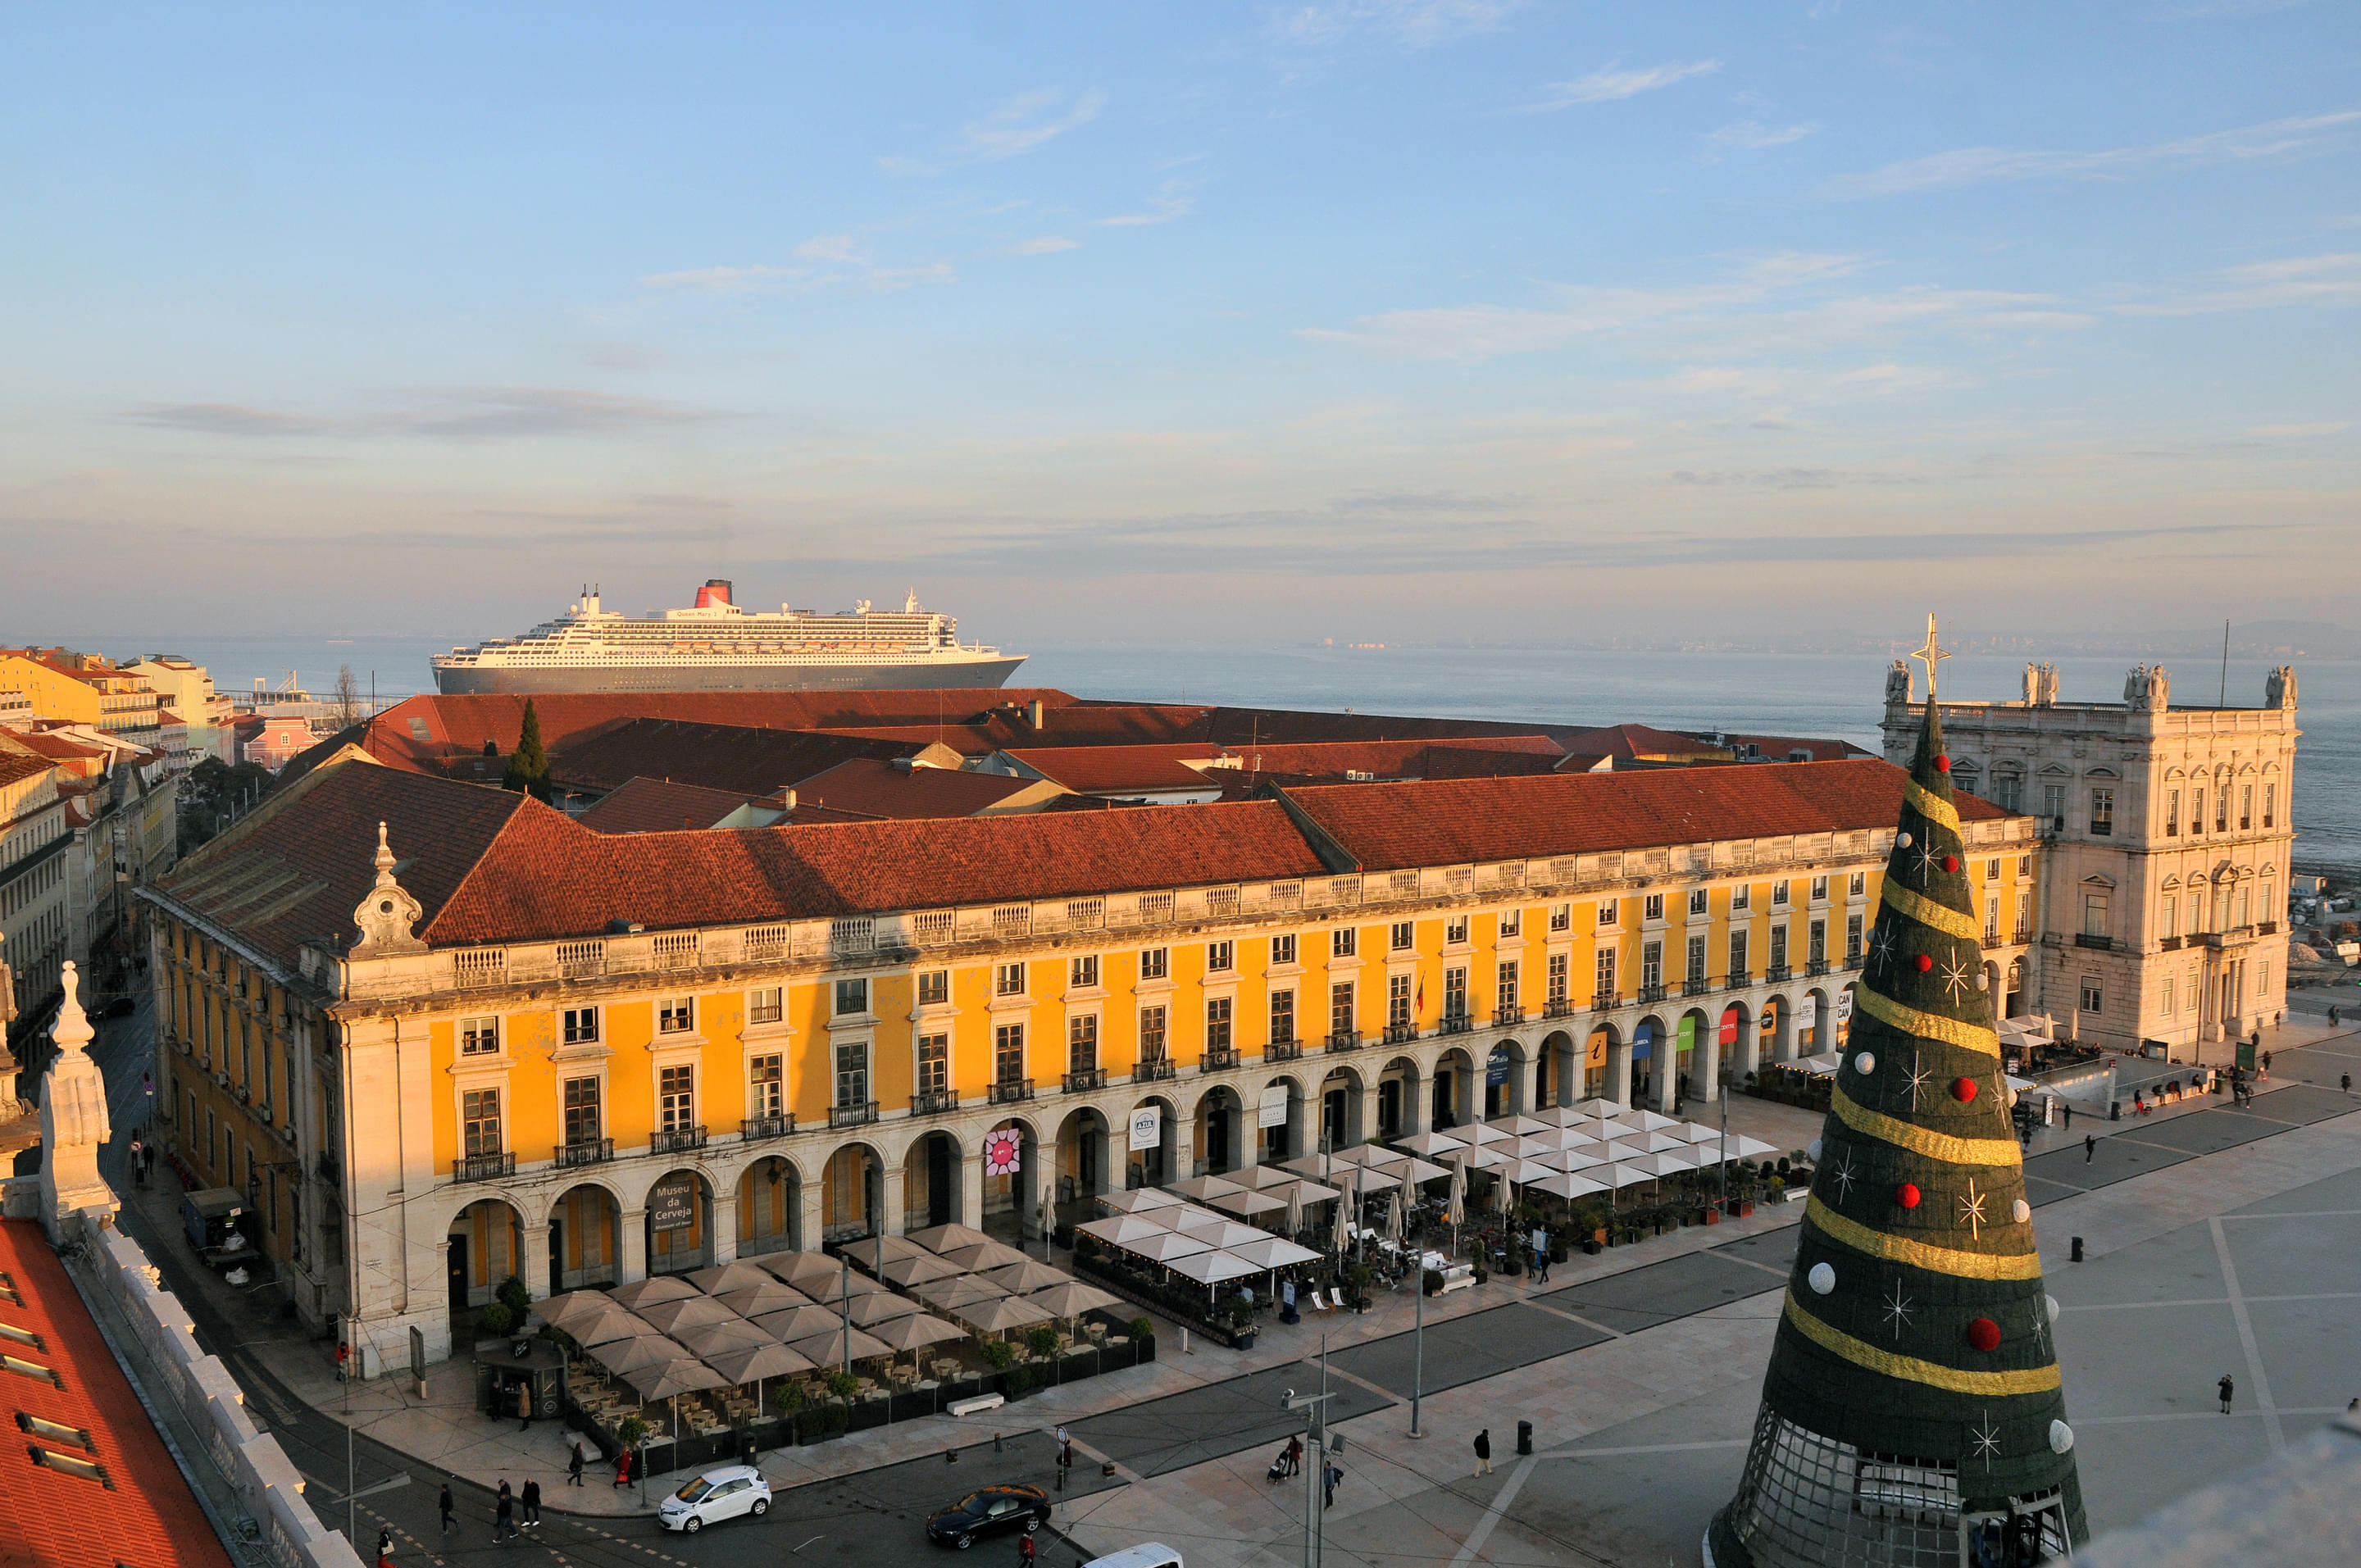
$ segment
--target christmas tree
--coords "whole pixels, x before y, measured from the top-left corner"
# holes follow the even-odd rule
[[[1924,650],[1929,696],[1830,1109],[1743,1478],[1736,1497],[1714,1519],[1704,1543],[1711,1568],[1817,1568],[1823,1564],[2019,1564],[2060,1558],[2088,1537],[2051,1329],[2056,1309],[2045,1293],[1980,944],[1934,688],[1939,649],[1931,616]]]

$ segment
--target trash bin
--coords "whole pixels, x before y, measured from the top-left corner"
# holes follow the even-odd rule
[[[2071,1261],[2078,1263],[2083,1261],[2084,1245],[2082,1237],[2078,1235],[2071,1237]]]
[[[1533,1453],[1532,1439],[1533,1427],[1532,1421],[1521,1420],[1517,1423],[1516,1453],[1520,1456],[1530,1456]]]
[[[756,1465],[758,1455],[758,1443],[751,1428],[741,1431],[741,1463],[750,1467]]]

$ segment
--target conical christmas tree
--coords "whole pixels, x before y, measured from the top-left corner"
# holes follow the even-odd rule
[[[1986,982],[1933,685],[1939,650],[1928,620],[1928,700],[1828,1118],[1742,1482],[1705,1538],[1710,1568],[1822,1568],[1826,1565],[2013,1565],[2062,1558],[2088,1536],[2046,1297]]]

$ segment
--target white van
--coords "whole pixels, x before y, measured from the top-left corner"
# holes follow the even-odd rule
[[[1185,1568],[1180,1553],[1173,1548],[1150,1541],[1095,1559],[1084,1564],[1082,1568]]]

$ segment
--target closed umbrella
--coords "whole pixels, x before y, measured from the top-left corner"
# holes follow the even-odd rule
[[[1302,1183],[1297,1183],[1286,1189],[1284,1234],[1291,1239],[1302,1233]]]
[[[961,1223],[953,1223],[927,1228],[910,1234],[907,1240],[930,1252],[941,1253],[954,1247],[972,1245],[991,1239],[983,1232]]]
[[[1389,1195],[1387,1206],[1387,1234],[1389,1241],[1400,1246],[1406,1238],[1405,1198],[1402,1190],[1397,1190]]]
[[[922,1255],[891,1262],[884,1266],[882,1277],[893,1285],[906,1288],[959,1276],[963,1270],[958,1266],[939,1256]]]
[[[987,1272],[981,1277],[1014,1294],[1027,1295],[1068,1281],[1071,1277],[1045,1264],[1030,1258]]]
[[[958,1308],[952,1316],[982,1333],[995,1333],[1050,1320],[1052,1314],[1021,1298],[1005,1296]]]
[[[734,1262],[691,1272],[686,1277],[701,1291],[717,1298],[730,1291],[764,1283],[771,1277],[765,1271],[749,1262]]]
[[[802,1293],[765,1275],[760,1284],[719,1294],[714,1299],[748,1320],[807,1303],[809,1299]]]
[[[660,1331],[670,1334],[683,1329],[742,1320],[728,1307],[710,1297],[694,1296],[686,1299],[656,1303],[642,1310],[639,1315]]]
[[[673,1337],[691,1354],[705,1359],[720,1351],[777,1344],[777,1340],[744,1319],[679,1330]]]
[[[1446,1201],[1445,1221],[1455,1228],[1464,1223],[1464,1207],[1466,1186],[1464,1157],[1453,1159],[1450,1168],[1451,1182]]]
[[[697,1296],[702,1293],[686,1279],[675,1276],[654,1276],[623,1286],[609,1292],[610,1298],[619,1304],[636,1311],[645,1306]]]

